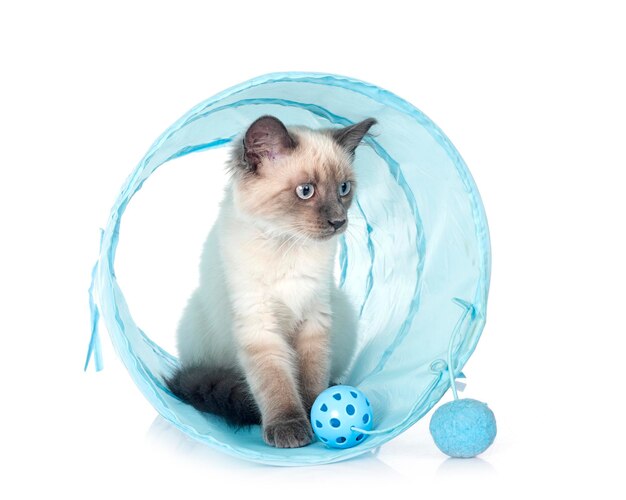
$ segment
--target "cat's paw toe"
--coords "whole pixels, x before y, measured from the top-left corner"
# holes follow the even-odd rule
[[[295,448],[304,446],[310,444],[313,436],[311,427],[307,418],[303,416],[282,421],[273,422],[265,426],[263,430],[263,437],[266,443],[277,448]]]

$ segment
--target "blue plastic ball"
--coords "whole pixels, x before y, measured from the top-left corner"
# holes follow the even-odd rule
[[[485,451],[493,442],[497,433],[495,416],[485,403],[471,399],[459,399],[445,404],[438,408],[433,415],[430,422],[430,431],[436,445],[443,453],[456,458],[471,458]]]
[[[352,447],[364,441],[368,436],[360,431],[351,430],[353,426],[364,430],[371,430],[373,423],[373,416],[370,403],[366,396],[358,389],[351,386],[339,385],[328,388],[317,397],[311,409],[311,422],[315,434],[327,447],[344,449]]]

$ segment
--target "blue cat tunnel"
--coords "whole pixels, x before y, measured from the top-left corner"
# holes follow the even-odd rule
[[[93,330],[86,362],[94,358],[98,370],[101,366],[98,333],[99,317],[103,320],[115,348],[135,383],[160,415],[190,437],[232,455],[252,461],[277,465],[309,465],[343,461],[377,448],[414,424],[438,402],[473,353],[484,326],[490,274],[490,247],[486,217],[475,183],[456,149],[436,125],[411,104],[383,89],[346,77],[309,73],[278,73],[259,77],[231,88],[199,104],[168,128],[156,141],[126,181],[114,205],[102,235],[99,258],[94,268],[90,297]],[[351,230],[340,239],[338,283],[347,294],[359,316],[357,356],[346,382],[361,389],[373,403],[375,432],[353,449],[328,449],[319,441],[299,449],[276,449],[264,444],[258,427],[234,432],[218,417],[202,413],[176,399],[163,384],[163,376],[177,368],[177,359],[150,339],[133,320],[131,311],[117,282],[114,264],[122,217],[130,200],[155,170],[173,159],[200,151],[228,146],[254,119],[265,114],[274,115],[288,125],[304,125],[316,128],[349,125],[371,116],[379,120],[366,144],[357,149],[355,167],[359,184],[350,215]],[[222,169],[222,164],[208,167]]]

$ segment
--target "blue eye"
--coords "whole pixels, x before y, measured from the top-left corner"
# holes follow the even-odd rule
[[[315,190],[313,185],[309,183],[305,184],[304,184],[297,186],[296,191],[296,193],[300,199],[306,200],[312,197],[314,193]]]
[[[344,181],[339,187],[339,192],[340,196],[345,196],[349,193],[351,189],[351,185],[350,181]]]

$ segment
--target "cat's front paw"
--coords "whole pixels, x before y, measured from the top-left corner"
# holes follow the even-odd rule
[[[303,416],[286,420],[272,422],[263,427],[263,436],[264,440],[268,445],[280,448],[295,448],[305,446],[311,443],[313,436],[312,430],[309,422],[307,418]]]

